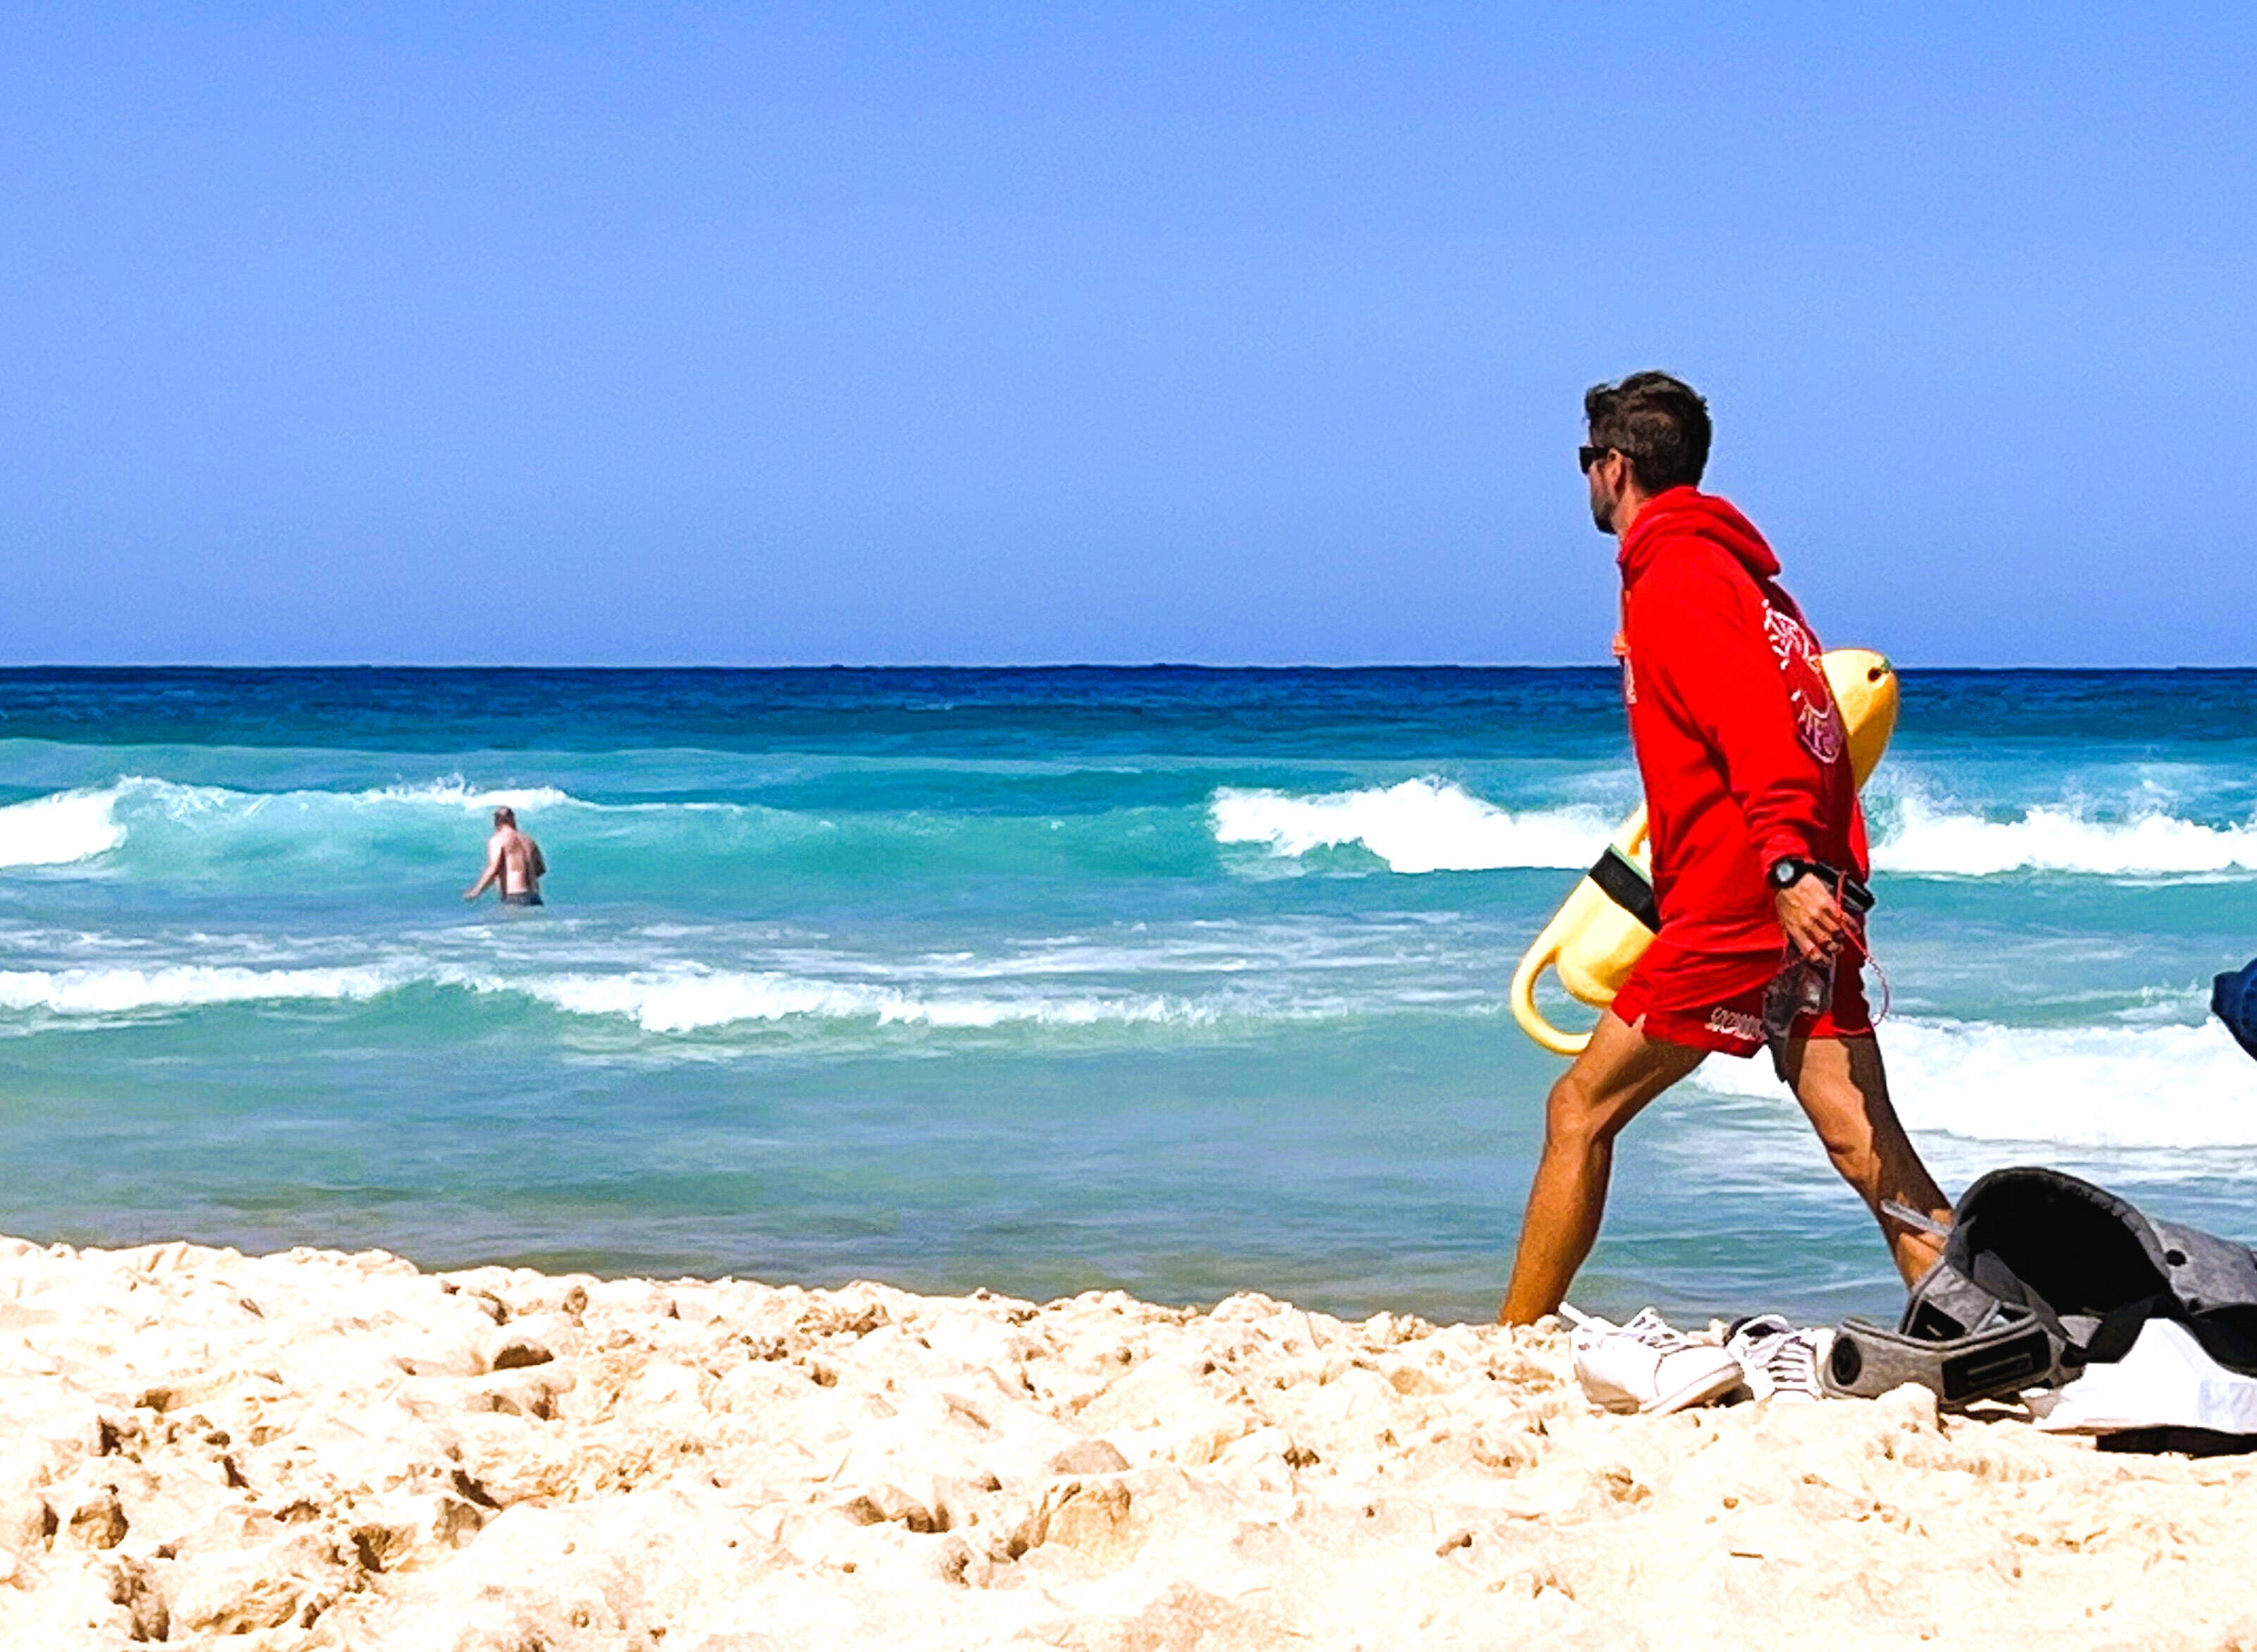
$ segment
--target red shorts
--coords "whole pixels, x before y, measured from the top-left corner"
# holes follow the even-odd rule
[[[1655,1000],[1673,997],[1666,973],[1652,979],[1641,969],[1634,971],[1610,1006],[1615,1016],[1641,1031],[1646,1039],[1747,1058],[1765,1047],[1763,1013],[1768,980],[1719,1000],[1683,1008],[1654,1009]],[[1846,957],[1836,965],[1833,1000],[1826,1010],[1803,1019],[1794,1030],[1796,1037],[1839,1038],[1869,1035],[1873,1030],[1870,1010],[1862,988],[1862,969]]]

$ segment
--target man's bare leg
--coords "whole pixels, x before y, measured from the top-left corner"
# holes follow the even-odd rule
[[[1499,1314],[1500,1323],[1526,1323],[1556,1310],[1598,1235],[1609,1182],[1614,1137],[1652,1100],[1701,1064],[1705,1051],[1646,1039],[1609,1010],[1603,1013],[1588,1047],[1553,1087],[1547,1096],[1545,1143],[1528,1201],[1509,1290]]]
[[[1949,1206],[1918,1156],[1893,1108],[1878,1045],[1871,1033],[1854,1038],[1791,1039],[1786,1050],[1786,1076],[1840,1175],[1858,1193],[1879,1223],[1899,1271],[1908,1283],[1916,1280],[1941,1256],[1942,1241],[1881,1212],[1883,1201],[1893,1201],[1942,1221],[1949,1216]]]

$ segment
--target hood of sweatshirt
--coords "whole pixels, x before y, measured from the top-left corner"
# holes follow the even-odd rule
[[[1690,486],[1678,486],[1654,496],[1644,507],[1622,541],[1617,558],[1626,585],[1634,583],[1661,553],[1667,542],[1685,535],[1702,539],[1725,550],[1758,578],[1772,579],[1780,572],[1779,563],[1759,532],[1737,507],[1721,497],[1705,494]]]

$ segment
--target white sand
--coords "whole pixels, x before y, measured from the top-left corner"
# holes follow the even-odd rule
[[[1876,1402],[1738,1407],[1653,1420],[1593,1414],[1571,1381],[1561,1336],[1381,1318],[1353,1325],[1249,1295],[1200,1315],[1099,1294],[1042,1307],[997,1298],[927,1299],[872,1285],[819,1293],[728,1282],[600,1281],[492,1269],[432,1276],[390,1257],[306,1251],[261,1258],[177,1244],[103,1253],[3,1242],[0,1263],[0,1647],[59,1649],[150,1640],[233,1647],[743,1652],[772,1648],[1495,1648],[2257,1647],[2257,1472],[2246,1459],[2127,1458],[2006,1422],[1943,1420],[1913,1390]]]

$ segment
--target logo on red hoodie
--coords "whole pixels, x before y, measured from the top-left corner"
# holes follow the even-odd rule
[[[1800,742],[1821,764],[1830,765],[1841,756],[1844,736],[1813,638],[1798,619],[1765,601],[1765,631],[1784,677]]]

